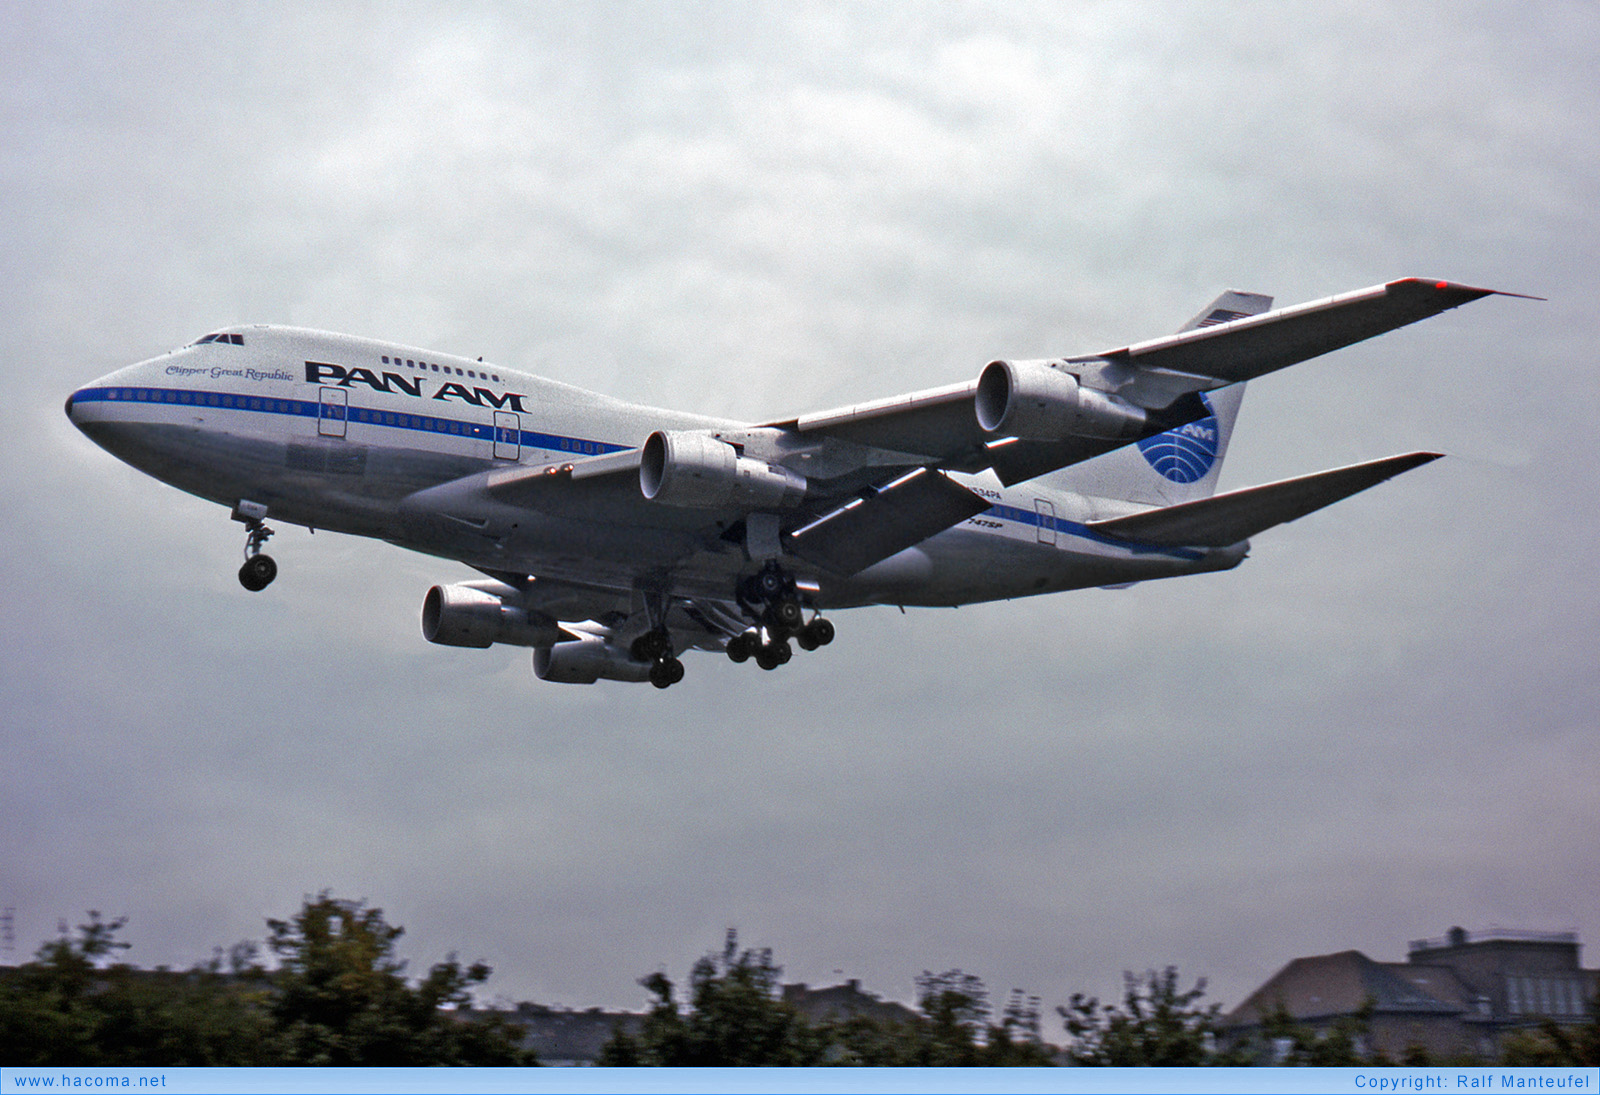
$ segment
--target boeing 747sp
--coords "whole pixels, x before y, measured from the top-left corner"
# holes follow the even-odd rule
[[[647,681],[663,689],[683,678],[682,652],[708,649],[770,670],[834,638],[827,612],[871,604],[947,606],[1230,569],[1246,558],[1249,538],[1437,458],[1419,451],[1218,495],[1214,491],[1246,381],[1490,295],[1494,291],[1414,277],[1277,311],[1262,295],[1228,291],[1176,334],[1081,357],[989,362],[969,381],[798,417],[747,423],[633,404],[496,365],[375,340],[280,326],[235,326],[91,382],[66,400],[71,422],[105,450],[163,482],[227,507],[247,531],[240,582],[258,592],[274,580],[267,519],[379,539],[476,568],[483,578],[429,589],[421,610],[428,641],[463,647],[530,646],[536,675],[551,682]]]

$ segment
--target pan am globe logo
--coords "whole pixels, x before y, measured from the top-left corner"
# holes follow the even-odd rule
[[[1216,463],[1220,434],[1214,411],[1203,418],[1138,442],[1139,449],[1153,469],[1170,481],[1181,484],[1190,484],[1202,479]],[[1202,394],[1200,398],[1209,412],[1213,410],[1210,401]]]

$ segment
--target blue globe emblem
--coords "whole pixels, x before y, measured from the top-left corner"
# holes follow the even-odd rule
[[[1170,481],[1181,484],[1193,483],[1203,478],[1215,464],[1220,436],[1217,419],[1213,413],[1206,417],[1136,443],[1139,449],[1154,470]],[[1211,402],[1202,394],[1202,401],[1210,411]]]

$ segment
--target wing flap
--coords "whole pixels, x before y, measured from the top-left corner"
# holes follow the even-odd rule
[[[1269,528],[1302,517],[1402,473],[1438,459],[1442,453],[1414,452],[1236,491],[1160,509],[1089,523],[1087,527],[1095,533],[1121,539],[1163,546],[1222,547],[1245,540]]]
[[[529,466],[519,465],[492,471],[485,476],[485,487],[490,494],[508,496],[562,479],[577,481],[638,472],[641,460],[641,449],[633,448],[610,453],[555,463]]]
[[[850,575],[990,508],[990,502],[936,471],[922,467],[869,494],[835,510],[786,537],[790,547],[798,556],[842,575]]]

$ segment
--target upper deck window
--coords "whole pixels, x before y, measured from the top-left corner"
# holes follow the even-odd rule
[[[455,367],[411,359],[403,359],[397,356],[381,355],[382,364],[400,366],[423,371],[442,372],[448,375],[452,373],[457,376],[463,376],[478,380],[491,380],[495,383],[501,383],[501,378],[496,374]],[[231,338],[240,345],[239,336],[220,334],[209,336],[199,341],[224,340]]]

